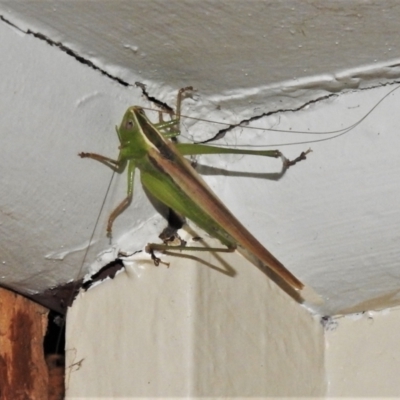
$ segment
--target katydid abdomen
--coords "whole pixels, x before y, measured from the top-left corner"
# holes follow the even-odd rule
[[[172,143],[166,141],[163,146],[165,146],[164,151],[159,152],[153,148],[149,150],[147,167],[141,171],[141,179],[143,184],[152,195],[175,211],[189,219],[202,229],[212,236],[218,239],[229,248],[234,248],[238,245],[242,247],[261,262],[255,265],[265,273],[270,269],[290,286],[297,290],[302,289],[304,285],[273,256],[235,217],[211,190],[183,156],[179,154]],[[147,170],[150,163],[152,167],[152,171]],[[136,165],[140,168],[140,162]]]

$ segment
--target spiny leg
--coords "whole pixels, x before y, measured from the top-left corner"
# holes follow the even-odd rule
[[[241,154],[246,155],[265,156],[275,158],[282,158],[284,168],[286,169],[292,166],[301,161],[306,159],[306,155],[313,151],[310,149],[301,153],[298,157],[293,160],[288,159],[278,150],[258,150],[236,149],[226,148],[220,147],[201,144],[183,143],[177,143],[176,146],[179,151],[182,155],[191,155],[214,154]]]
[[[196,251],[219,252],[230,253],[236,251],[236,246],[229,247],[225,248],[201,247],[193,246],[170,246],[166,244],[149,243],[145,248],[145,251],[150,254],[153,261],[156,266],[157,266],[161,263],[165,265],[169,266],[169,263],[164,262],[154,254],[154,251],[164,252],[169,251]]]
[[[176,110],[175,115],[176,119],[180,120],[181,114],[181,105],[184,98],[185,91],[186,92],[190,91],[194,91],[194,89],[192,86],[188,86],[188,87],[181,88],[178,92],[177,99]]]
[[[127,162],[123,161],[116,160],[94,153],[81,152],[81,153],[77,154],[82,158],[90,158],[98,161],[102,163],[110,168],[114,171],[118,173],[122,172],[125,167],[126,163]]]
[[[303,152],[296,158],[292,160],[290,160],[285,157],[281,154],[281,155],[283,162],[284,168],[288,169],[291,165],[292,166],[301,161],[306,160],[306,155],[313,151],[310,149],[306,150],[308,151]]]
[[[162,133],[164,137],[172,139],[180,135],[180,124],[181,104],[185,97],[184,94],[188,91],[194,91],[193,87],[189,86],[188,87],[182,88],[178,91],[177,97],[176,112],[174,113],[169,113],[172,120],[168,121],[164,121],[163,116],[163,111],[159,111],[159,122],[155,125]]]
[[[114,221],[130,204],[132,200],[132,194],[130,194],[118,205],[110,215],[108,220],[107,227],[107,237],[112,237],[112,226]]]
[[[127,177],[128,181],[127,190],[127,196],[114,210],[110,215],[108,220],[107,229],[107,236],[111,238],[112,236],[112,226],[114,221],[130,204],[132,200],[133,195],[134,175],[136,166],[133,160],[128,161],[128,170]]]

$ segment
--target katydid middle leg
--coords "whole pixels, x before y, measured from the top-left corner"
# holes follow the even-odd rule
[[[108,220],[107,227],[107,236],[111,238],[112,236],[112,226],[114,221],[130,204],[132,200],[133,195],[134,181],[134,175],[136,166],[133,160],[128,160],[127,187],[127,196],[113,211],[110,215]]]
[[[135,163],[131,160],[127,161],[122,159],[116,160],[94,153],[82,152],[78,154],[81,158],[91,158],[100,162],[112,169],[114,172],[121,173],[125,170],[127,163],[128,165],[128,175],[127,173],[128,183],[127,196],[113,211],[110,215],[108,220],[107,227],[107,236],[111,238],[112,236],[112,226],[114,221],[130,204],[132,200],[133,194],[134,175],[135,167]]]

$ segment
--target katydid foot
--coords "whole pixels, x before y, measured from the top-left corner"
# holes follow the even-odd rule
[[[306,160],[306,155],[313,151],[310,149],[306,150],[308,151],[303,152],[296,158],[292,160],[287,159],[287,158],[282,155],[281,156],[283,160],[283,164],[285,169],[290,168],[288,167],[292,166],[301,161]]]

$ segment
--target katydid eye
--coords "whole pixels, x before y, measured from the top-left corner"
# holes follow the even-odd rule
[[[132,129],[134,125],[133,121],[132,120],[128,120],[125,127],[127,129]]]

